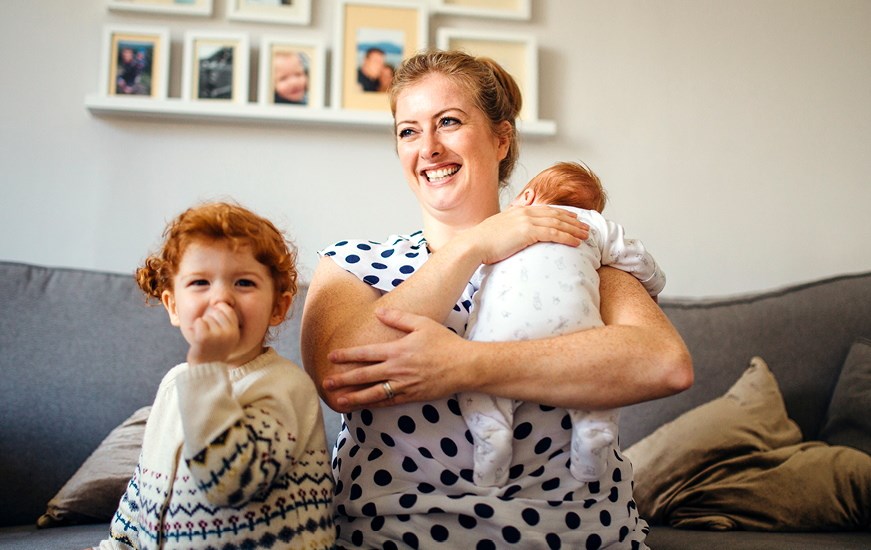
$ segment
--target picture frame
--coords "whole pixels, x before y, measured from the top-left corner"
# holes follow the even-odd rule
[[[308,108],[323,108],[326,89],[326,50],[322,41],[304,41],[286,36],[266,35],[261,38],[258,85],[258,104]],[[282,72],[286,78],[281,78]],[[304,85],[300,79],[305,79]]]
[[[311,20],[311,0],[226,0],[226,6],[227,18],[231,20],[279,24],[289,24],[308,25]]]
[[[523,104],[519,119],[527,121],[538,121],[538,49],[536,36],[526,33],[507,33],[476,31],[464,29],[448,28],[439,28],[437,32],[437,47],[441,49],[453,49],[462,50],[477,56],[485,56],[494,59],[515,78],[523,96]]]
[[[107,0],[109,9],[113,10],[142,12],[163,13],[181,15],[202,16],[206,17],[211,16],[213,8],[213,0]]]
[[[247,34],[215,31],[200,31],[193,30],[185,32],[182,91],[182,99],[190,101],[211,101],[243,104],[248,102],[249,68],[249,39]]]
[[[335,46],[334,50],[331,106],[338,109],[380,111],[389,112],[386,90],[392,69],[400,62],[426,46],[428,38],[428,6],[424,1],[404,0],[339,0],[337,6]]]
[[[106,25],[104,29],[103,49],[99,85],[100,94],[109,96],[140,97],[154,99],[166,99],[168,87],[170,40],[169,28],[159,27]]]
[[[531,0],[433,0],[432,12],[477,17],[529,20],[531,16]]]

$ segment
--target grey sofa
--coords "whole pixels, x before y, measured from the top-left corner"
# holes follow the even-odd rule
[[[111,430],[141,406],[148,405],[165,370],[184,358],[186,347],[177,330],[170,326],[162,307],[147,307],[131,275],[0,262],[0,374],[0,420],[0,549],[79,549],[96,543],[108,532],[106,523],[36,529],[35,523],[49,501]],[[695,387],[680,395],[624,409],[620,424],[624,449],[681,413],[722,394],[741,373],[752,355],[763,356],[780,381],[788,410],[809,440],[817,435],[842,364],[853,340],[861,336],[871,338],[871,273],[844,276],[747,296],[704,300],[662,300],[662,307],[688,342],[696,367]],[[871,532],[783,533],[689,531],[653,525],[648,541],[654,549],[691,548],[871,548]],[[299,362],[298,338],[304,288],[294,307],[294,316],[283,328],[275,345],[281,353]],[[340,424],[339,416],[327,410],[328,437],[334,438]]]

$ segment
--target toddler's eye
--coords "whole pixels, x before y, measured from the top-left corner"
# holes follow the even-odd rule
[[[189,283],[190,286],[206,286],[210,283],[207,280],[203,279],[198,279],[200,280],[194,280]]]
[[[244,287],[255,287],[256,285],[253,281],[246,279],[242,279],[237,282],[238,285]]]

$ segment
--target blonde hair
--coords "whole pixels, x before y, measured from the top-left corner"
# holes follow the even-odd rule
[[[136,270],[135,275],[138,284],[148,299],[160,300],[164,290],[173,291],[173,278],[177,272],[184,253],[191,243],[207,241],[227,241],[235,249],[241,246],[250,246],[255,259],[269,269],[275,286],[276,298],[286,292],[295,297],[297,290],[296,249],[275,226],[272,222],[239,205],[225,202],[214,202],[204,204],[188,209],[170,222],[164,232],[164,241],[158,252],[147,257],[142,266]]]
[[[421,52],[403,61],[396,70],[388,94],[392,114],[395,118],[397,101],[402,92],[431,74],[440,74],[449,78],[463,89],[490,121],[491,130],[495,136],[508,138],[509,146],[506,156],[499,164],[499,179],[501,188],[506,186],[519,155],[519,146],[516,125],[516,119],[522,107],[522,97],[519,87],[513,77],[492,59],[485,57],[476,57],[462,51],[430,49]],[[503,122],[508,122],[511,128],[506,131],[503,127]]]
[[[594,210],[601,213],[605,206],[607,199],[607,195],[597,175],[585,164],[578,162],[560,162],[543,170],[527,183],[523,190],[530,189],[535,192],[536,202],[547,204],[554,204],[572,206],[589,210]]]

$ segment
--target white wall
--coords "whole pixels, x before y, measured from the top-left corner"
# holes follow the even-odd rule
[[[583,159],[600,174],[612,200],[606,212],[646,242],[669,274],[668,296],[732,294],[871,268],[871,12],[867,0],[732,0],[587,0],[575,2],[533,0],[532,22],[510,22],[439,16],[431,20],[432,39],[438,25],[535,33],[540,44],[540,115],[559,124],[554,138],[524,138],[518,184],[556,160]],[[255,45],[262,33],[282,31],[333,41],[333,1],[315,0],[311,27],[280,27],[227,22],[222,0],[211,19],[109,13],[102,0],[3,0],[0,10],[0,72],[3,84],[0,118],[0,259],[130,272],[158,240],[166,220],[200,199],[230,196],[279,222],[296,240],[306,276],[316,263],[315,250],[342,237],[377,238],[418,228],[418,210],[401,177],[389,129],[164,121],[93,116],[84,108],[84,96],[96,92],[104,23],[168,25],[174,34],[171,95],[179,93],[182,32],[188,28],[248,30]]]

